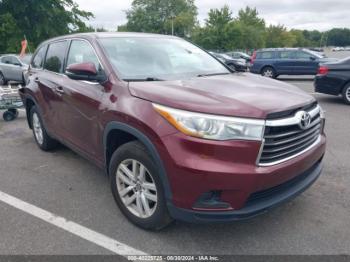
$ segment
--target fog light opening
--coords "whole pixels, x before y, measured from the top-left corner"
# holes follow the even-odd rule
[[[192,208],[195,210],[202,211],[222,211],[233,210],[233,209],[230,204],[221,200],[221,192],[223,191],[214,190],[202,194],[195,203]]]

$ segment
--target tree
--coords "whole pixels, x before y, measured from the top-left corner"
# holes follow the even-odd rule
[[[29,0],[25,1],[17,0],[2,0],[0,3],[0,16],[6,27],[11,27],[11,29],[7,28],[5,33],[4,24],[1,22],[0,39],[9,39],[5,45],[1,44],[0,52],[15,51],[20,49],[20,42],[25,34],[29,42],[30,46],[36,46],[44,40],[56,36],[76,32],[83,32],[89,30],[84,21],[94,16],[93,14],[79,9],[78,5],[72,0]],[[14,33],[14,37],[7,38],[9,33]],[[12,44],[17,43],[16,49]]]
[[[266,30],[266,47],[293,47],[297,41],[295,35],[287,31],[287,30],[283,25],[279,25],[275,26],[274,25],[270,25]]]
[[[245,9],[239,10],[238,16],[235,21],[241,29],[243,33],[242,35],[241,44],[240,48],[249,49],[255,49],[260,48],[265,46],[265,23],[264,19],[259,17],[256,8],[251,8],[247,6]]]
[[[194,3],[194,0],[133,0],[131,9],[127,10],[126,12],[128,23],[125,25],[118,27],[118,31],[148,32],[156,33],[169,34],[172,32],[172,28],[174,28],[174,34],[181,36],[189,36],[197,23],[197,8]]]
[[[205,27],[203,28],[197,27],[192,38],[194,42],[208,49],[221,51],[226,50],[231,38],[228,34],[230,22],[234,19],[232,17],[232,13],[227,5],[220,9],[210,9],[208,15],[208,19],[205,20]]]

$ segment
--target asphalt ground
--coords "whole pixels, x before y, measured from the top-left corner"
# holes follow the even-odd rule
[[[178,222],[160,232],[150,232],[139,229],[127,221],[116,206],[110,191],[109,181],[102,171],[86,160],[64,147],[49,153],[41,152],[35,144],[31,131],[27,126],[24,112],[20,112],[19,118],[11,123],[0,120],[0,255],[69,255],[112,254],[114,249],[97,241],[99,234],[111,241],[115,241],[128,250],[135,249],[152,255],[181,254],[194,255],[198,254],[217,255],[239,254],[253,255],[296,254],[303,255],[322,254],[350,254],[350,141],[349,137],[350,123],[350,107],[344,104],[340,98],[314,93],[312,77],[285,77],[281,80],[293,84],[314,95],[326,112],[327,119],[326,130],[328,139],[327,153],[324,160],[324,170],[322,176],[310,189],[294,200],[258,217],[247,221],[215,225],[196,225]],[[46,220],[41,215],[36,216],[41,209],[54,215]],[[68,231],[63,218],[67,221],[72,221],[77,225]],[[37,213],[31,214],[27,212],[31,207],[40,208]],[[6,203],[4,193],[16,198]],[[94,231],[90,238],[85,236],[88,230]],[[77,226],[82,226],[79,232]]]

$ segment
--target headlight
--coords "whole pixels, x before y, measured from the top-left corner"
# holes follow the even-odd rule
[[[258,141],[262,140],[265,122],[264,120],[260,120],[240,118],[220,116],[198,113],[191,112],[167,107],[155,104],[152,105],[158,113],[164,117],[167,121],[184,134],[191,136],[214,140],[254,140]]]

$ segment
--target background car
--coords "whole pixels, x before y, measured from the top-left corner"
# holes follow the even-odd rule
[[[23,83],[23,72],[27,70],[31,57],[31,55],[26,55],[22,57],[20,57],[16,55],[10,54],[6,54],[8,55],[4,55],[0,56],[0,85],[5,85],[9,81],[14,81]]]
[[[252,62],[251,61],[251,56],[245,53],[241,52],[230,52],[226,53],[226,54],[235,59],[243,59],[248,63]]]
[[[262,49],[254,52],[252,59],[252,65],[249,70],[253,73],[260,74],[267,77],[274,78],[278,77],[280,75],[316,75],[320,63],[333,62],[337,61],[337,59],[324,57],[318,53],[311,51],[307,49],[289,48],[275,48],[273,49]]]
[[[243,59],[235,59],[226,54],[223,54],[212,52],[209,53],[211,54],[219,60],[224,63],[228,66],[236,71],[244,72],[248,70],[248,66],[245,60]]]
[[[315,91],[319,93],[334,95],[338,96],[341,95],[346,103],[350,105],[350,57],[333,63],[327,63],[320,65],[317,76],[316,76],[314,81]]]

